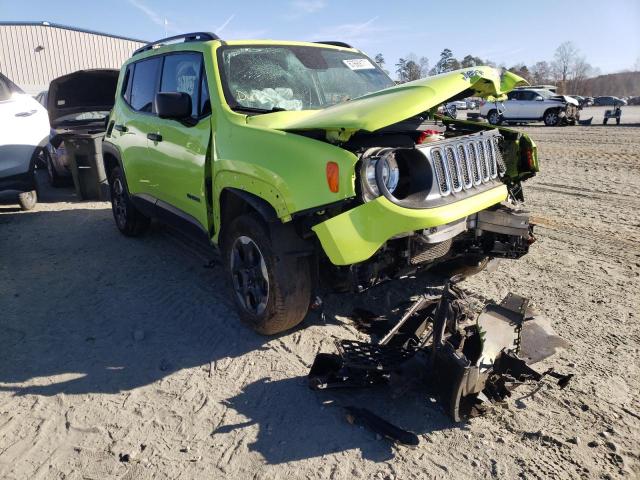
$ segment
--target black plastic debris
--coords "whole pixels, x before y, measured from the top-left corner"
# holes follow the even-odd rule
[[[539,382],[545,377],[555,378],[560,388],[565,388],[573,375],[561,375],[552,369],[539,373],[527,364],[543,360],[566,346],[566,342],[552,332],[549,321],[531,313],[527,298],[509,293],[500,304],[488,302],[479,314],[472,308],[471,298],[455,283],[461,279],[455,276],[444,287],[441,296],[425,295],[416,300],[404,313],[396,323],[390,322],[386,333],[377,343],[352,340],[337,340],[335,354],[321,353],[317,355],[308,376],[309,387],[315,390],[339,388],[358,388],[387,384],[395,395],[402,395],[416,387],[424,387],[437,398],[454,421],[460,422],[485,412],[483,402],[504,402],[518,385]],[[401,443],[408,439],[401,432],[405,432],[365,409],[349,407],[352,416],[366,426],[386,437]],[[379,317],[364,311],[362,324],[376,322]]]

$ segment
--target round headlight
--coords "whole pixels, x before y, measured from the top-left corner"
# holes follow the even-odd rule
[[[397,187],[399,179],[399,168],[393,151],[388,151],[378,156],[369,157],[366,161],[365,170],[365,175],[367,186],[371,193],[375,197],[379,196],[380,194],[376,178],[376,171],[378,162],[383,162],[382,167],[382,181],[391,194]]]

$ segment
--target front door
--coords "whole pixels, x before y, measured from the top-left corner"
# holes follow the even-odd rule
[[[151,57],[130,65],[126,74],[122,94],[124,99],[128,105],[117,115],[118,123],[114,125],[113,134],[122,151],[128,186],[130,193],[136,195],[154,203],[158,192],[158,182],[156,176],[155,167],[148,153],[148,135],[155,127],[158,120],[153,110],[153,102],[158,86],[159,77],[162,61],[162,57]]]
[[[192,117],[180,121],[156,118],[153,134],[148,143],[149,156],[155,164],[154,173],[158,187],[157,192],[158,206],[182,217],[188,221],[197,221],[204,230],[208,230],[207,211],[207,200],[205,188],[205,166],[211,133],[211,112],[205,73],[201,54],[197,52],[178,52],[164,56],[159,92],[183,92],[190,95],[192,103]]]

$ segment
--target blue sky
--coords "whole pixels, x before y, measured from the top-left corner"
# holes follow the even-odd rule
[[[147,40],[164,37],[166,27],[168,34],[199,30],[216,32],[223,38],[265,38],[299,40],[342,40],[350,43],[373,56],[380,51],[386,57],[388,70],[392,70],[398,58],[412,52],[419,56],[426,56],[433,66],[442,48],[450,48],[459,59],[468,53],[510,66],[518,62],[533,63],[539,60],[552,59],[555,48],[565,40],[573,41],[590,63],[605,73],[634,68],[640,61],[640,0],[533,0],[528,2],[496,0],[421,1],[343,0],[276,0],[266,1],[146,0],[58,1],[32,0],[28,1],[0,0],[0,20],[44,20]]]

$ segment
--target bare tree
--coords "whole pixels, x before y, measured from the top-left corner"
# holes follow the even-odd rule
[[[552,74],[552,68],[547,61],[538,61],[532,66],[531,71],[532,75],[532,79],[535,84],[546,84],[551,82]]]
[[[554,54],[553,68],[556,78],[561,84],[560,88],[563,94],[566,90],[566,83],[571,71],[573,63],[579,52],[573,43],[569,41],[565,41],[556,50]]]
[[[420,57],[419,61],[418,62],[420,69],[420,77],[422,78],[428,76],[429,68],[429,61],[427,57]]]
[[[405,67],[406,69],[406,75],[407,81],[412,81],[421,78],[421,68],[419,64],[412,60],[408,60]]]
[[[571,65],[570,80],[568,84],[571,93],[582,93],[585,81],[590,75],[592,71],[592,67],[583,56],[577,56],[573,61]]]

